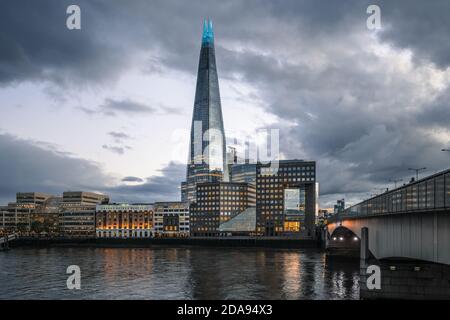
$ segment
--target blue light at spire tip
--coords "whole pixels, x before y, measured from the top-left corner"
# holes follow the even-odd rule
[[[203,25],[202,43],[206,44],[211,43],[213,42],[214,38],[214,34],[212,20],[208,19],[205,19]]]

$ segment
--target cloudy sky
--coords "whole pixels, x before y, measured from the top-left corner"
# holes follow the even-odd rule
[[[427,167],[427,174],[449,168],[450,154],[439,151],[450,146],[450,34],[450,1],[374,1],[233,0],[229,1],[143,1],[3,0],[0,4],[0,203],[13,202],[16,191],[41,191],[59,194],[65,190],[89,190],[109,193],[114,201],[140,201],[175,200],[179,198],[179,182],[184,178],[195,89],[196,74],[203,18],[209,17],[214,21],[216,52],[226,135],[240,138],[251,134],[260,128],[279,128],[282,157],[316,160],[322,207],[327,207],[343,196],[352,203],[393,185],[388,180],[402,178],[405,183],[413,174],[408,167]],[[67,30],[66,25],[66,7],[77,3],[81,9],[81,30]],[[366,28],[368,4],[380,5],[382,29],[374,31]]]

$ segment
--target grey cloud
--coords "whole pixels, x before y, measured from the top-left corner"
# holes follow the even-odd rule
[[[432,62],[443,68],[450,66],[450,25],[448,15],[450,11],[450,2],[445,0],[439,1],[413,1],[401,0],[391,1],[386,0],[378,2],[381,8],[382,16],[382,22],[387,26],[381,34],[382,39],[387,41],[401,48],[412,49],[415,59],[424,59]]]
[[[184,164],[171,162],[160,170],[159,169],[159,174],[147,178],[144,183],[136,185],[123,185],[108,189],[111,194],[115,195],[114,199],[118,199],[120,201],[134,201],[143,202],[166,201],[180,201],[180,189],[179,189],[181,181],[185,178],[185,172],[186,168]]]
[[[141,103],[128,99],[119,100],[107,98],[102,105],[99,106],[99,110],[106,115],[114,116],[118,113],[134,114],[151,113],[155,112],[155,109],[151,107]]]
[[[143,182],[145,181],[141,178],[132,176],[129,176],[125,177],[120,181],[125,182]]]
[[[129,66],[136,52],[158,49],[163,53],[156,57],[148,57],[148,68],[152,72],[160,72],[161,62],[164,66],[195,72],[202,17],[212,17],[216,25],[218,48],[235,43],[246,44],[270,50],[293,45],[290,41],[307,36],[298,50],[314,50],[320,43],[331,41],[339,45],[339,41],[356,30],[364,30],[367,16],[365,10],[369,4],[378,3],[382,9],[382,21],[389,27],[381,34],[382,38],[404,48],[410,48],[422,56],[427,57],[441,65],[448,63],[449,25],[446,14],[450,5],[446,0],[429,2],[417,1],[363,1],[327,2],[287,0],[280,4],[268,0],[242,1],[237,0],[223,1],[148,1],[138,0],[126,3],[119,1],[77,1],[82,9],[82,31],[68,31],[65,26],[65,9],[72,2],[48,0],[37,3],[20,0],[8,0],[1,3],[0,40],[0,78],[4,83],[30,79],[49,78],[59,83],[72,77],[84,81],[114,79]],[[219,66],[225,71],[230,67],[219,60]]]
[[[121,132],[118,132],[112,131],[107,133],[109,134],[109,135],[116,139],[130,139],[131,137],[125,133]]]
[[[166,68],[196,74],[202,18],[210,16],[215,22],[217,59],[219,78],[244,81],[255,88],[257,97],[266,110],[280,118],[281,149],[288,157],[317,159],[322,195],[341,197],[346,194],[356,200],[357,194],[385,186],[393,175],[411,175],[403,169],[415,165],[429,167],[431,171],[448,166],[448,159],[439,150],[444,147],[432,132],[437,127],[446,134],[450,121],[448,92],[434,92],[436,99],[425,85],[429,75],[424,74],[422,83],[413,80],[422,71],[419,67],[434,63],[441,71],[449,65],[450,23],[448,17],[449,1],[337,1],[327,2],[287,0],[282,3],[261,0],[245,1],[225,1],[134,1],[130,2],[110,1],[79,1],[84,16],[83,32],[70,33],[64,28],[55,28],[64,18],[66,2],[43,1],[38,4],[21,1],[4,1],[0,6],[0,83],[6,84],[26,80],[46,79],[63,84],[67,79],[100,82],[118,78],[132,61],[135,54],[155,50],[160,53],[155,57],[149,57],[147,66],[142,66],[143,72],[160,73]],[[412,71],[404,72],[394,70],[396,63],[389,64],[389,58],[378,56],[368,50],[373,35],[365,27],[367,5],[378,2],[382,10],[382,22],[385,27],[378,35],[382,42],[390,44],[399,49],[410,49],[413,55]],[[88,113],[118,114],[150,114],[158,109],[126,99],[109,99],[96,110],[84,109]],[[131,188],[152,194],[155,180]],[[419,93],[424,91],[429,101],[424,101]],[[180,181],[166,191],[171,194]]]
[[[128,150],[133,149],[129,146],[115,145],[108,145],[104,144],[103,146],[102,144],[102,148],[111,152],[115,153],[119,155],[123,155],[124,154],[126,150]]]
[[[112,132],[108,132],[108,135],[112,137],[114,139],[115,143],[119,144],[123,144],[124,141],[132,139],[132,137],[127,134],[123,132],[122,132],[110,131]]]
[[[3,202],[14,201],[16,192],[36,191],[47,192],[53,194],[60,194],[64,191],[70,189],[97,190],[102,186],[111,183],[112,179],[103,173],[99,165],[93,162],[71,156],[64,152],[59,152],[54,149],[49,149],[34,142],[17,138],[8,134],[0,134],[0,200]]]
[[[104,18],[102,13],[105,8],[101,2],[96,3],[81,1],[83,26],[82,30],[72,31],[68,30],[65,25],[66,16],[66,8],[73,2],[52,0],[40,1],[7,0],[0,3],[0,84],[6,84],[29,80],[36,81],[47,80],[59,85],[82,85],[87,82],[100,81],[113,77],[115,73],[126,65],[123,59],[124,53],[123,48],[111,42],[106,41],[102,32]]]
[[[318,4],[312,1],[286,1],[281,5],[276,5],[269,1],[208,1],[154,1],[150,2],[139,0],[125,3],[121,1],[77,1],[82,13],[82,30],[70,31],[65,26],[66,15],[65,11],[70,1],[45,0],[38,3],[21,0],[6,0],[0,6],[0,81],[4,84],[20,81],[45,79],[57,84],[90,84],[117,79],[122,71],[129,67],[137,53],[158,48],[163,53],[157,57],[148,57],[149,65],[141,67],[148,72],[161,72],[160,65],[195,72],[202,19],[209,16],[214,19],[219,37],[223,42],[237,41],[252,42],[265,46],[267,38],[277,44],[296,36],[295,29],[292,35],[287,24],[319,33],[334,33],[342,26],[346,26],[346,19],[341,19],[364,8],[358,2]]]
[[[71,156],[66,153],[48,149],[35,142],[21,139],[8,134],[0,134],[0,168],[0,203],[14,202],[16,192],[38,191],[58,195],[67,190],[81,190],[101,192],[109,194],[112,201],[147,202],[170,200],[179,200],[179,185],[185,174],[185,165],[170,163],[159,171],[157,176],[148,177],[144,184],[131,186],[125,185],[115,185],[115,179],[107,175],[97,163]],[[136,177],[127,177],[122,181],[134,179],[138,182]]]

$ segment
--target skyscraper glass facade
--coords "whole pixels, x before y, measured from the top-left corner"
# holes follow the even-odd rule
[[[226,164],[226,146],[218,79],[216,64],[214,42],[214,32],[211,20],[205,20],[203,27],[202,41],[199,62],[196,89],[193,114],[190,137],[190,143],[189,158],[187,168],[186,182],[182,184],[182,200],[190,203],[196,201],[196,184],[202,182],[217,182],[228,176]]]

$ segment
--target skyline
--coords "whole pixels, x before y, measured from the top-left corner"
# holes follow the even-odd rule
[[[100,2],[90,3],[79,1],[83,17],[83,26],[79,33],[72,33],[63,27],[65,2],[39,5],[19,2],[0,6],[3,14],[0,65],[0,98],[3,103],[0,113],[1,172],[0,202],[12,201],[16,191],[61,192],[66,189],[86,189],[108,193],[114,201],[156,201],[179,199],[179,184],[184,178],[187,151],[189,126],[194,98],[199,35],[203,18],[210,16],[215,22],[217,41],[216,47],[227,136],[237,136],[264,127],[280,128],[280,146],[283,158],[316,159],[321,193],[321,207],[327,207],[344,196],[348,204],[363,199],[368,192],[390,185],[389,179],[402,178],[406,183],[413,175],[407,168],[426,166],[424,176],[449,167],[449,155],[439,150],[449,147],[448,108],[450,61],[447,48],[450,24],[437,4],[383,3],[383,30],[374,33],[365,28],[367,2],[335,5],[288,2],[285,7],[275,8],[269,3],[252,10],[253,3],[212,4],[199,6],[200,2],[185,4],[183,10],[166,3],[133,2],[125,8],[117,2],[104,9]],[[413,16],[432,11],[438,27],[418,24]],[[168,146],[173,128],[180,134],[179,153]],[[437,42],[431,46],[428,38],[417,36],[429,33],[432,28]],[[21,12],[25,28],[13,28],[23,22],[9,10]],[[164,12],[174,18],[164,20],[154,12]]]

